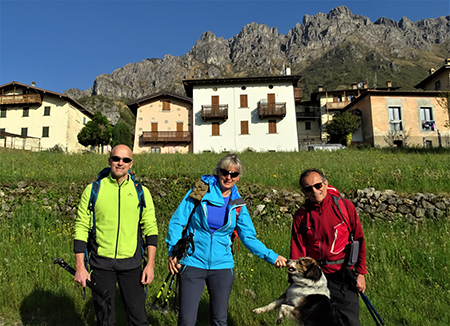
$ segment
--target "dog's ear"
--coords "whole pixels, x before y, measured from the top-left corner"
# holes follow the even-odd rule
[[[322,274],[322,272],[319,266],[316,261],[311,261],[310,265],[307,268],[305,273],[305,277],[312,280],[317,281],[321,278]]]

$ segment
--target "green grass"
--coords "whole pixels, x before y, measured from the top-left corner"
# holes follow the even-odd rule
[[[74,220],[70,217],[44,209],[38,199],[35,204],[24,197],[17,203],[22,206],[14,210],[14,218],[0,217],[0,324],[11,325],[95,325],[89,291],[86,302],[82,300],[82,292],[69,273],[53,263],[51,257],[61,257],[74,266],[72,249]],[[413,225],[400,221],[390,223],[362,216],[368,255],[367,295],[387,325],[425,326],[450,324],[447,301],[450,291],[448,272],[450,265],[449,245],[450,217]],[[256,183],[266,187],[297,188],[298,173],[305,168],[314,166],[327,171],[332,184],[349,191],[367,186],[373,186],[378,189],[390,188],[402,192],[416,191],[448,193],[448,152],[394,152],[377,150],[363,151],[351,150],[331,153],[244,153],[240,155],[245,165],[244,177],[240,181],[243,190],[251,189],[242,184]],[[136,155],[134,169],[139,177],[170,177],[165,181],[158,181],[164,194],[154,194],[160,237],[156,260],[155,279],[148,289],[148,302],[153,301],[167,273],[167,253],[164,241],[170,216],[191,183],[202,174],[211,171],[221,154],[204,154],[200,155]],[[105,156],[89,154],[83,155],[67,155],[51,153],[30,153],[2,152],[0,183],[14,187],[18,181],[40,182],[47,186],[47,197],[56,198],[79,194],[67,190],[71,182],[80,183],[80,188],[90,181],[105,164]],[[253,255],[240,242],[238,251],[235,244],[236,276],[230,302],[229,325],[275,325],[276,312],[259,315],[252,314],[251,309],[268,303],[281,294],[287,286],[287,272],[283,269],[277,269]],[[273,220],[257,217],[254,222],[259,237],[268,247],[285,256],[289,255],[291,219],[283,217]],[[170,298],[170,314],[162,315],[155,311],[148,311],[149,323],[159,325],[175,325],[177,317],[174,308],[174,299]],[[199,325],[208,325],[208,296],[204,292],[199,311]],[[373,321],[361,300],[361,320],[363,325],[374,325]],[[117,326],[125,323],[124,315],[119,302]],[[285,325],[294,325],[286,320]]]

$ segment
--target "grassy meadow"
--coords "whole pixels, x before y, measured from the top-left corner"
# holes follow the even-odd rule
[[[74,220],[61,214],[50,211],[25,199],[15,211],[12,219],[0,215],[0,325],[96,325],[89,290],[85,302],[82,298],[82,292],[69,273],[53,263],[51,257],[61,257],[74,266],[72,249]],[[448,217],[418,224],[411,224],[401,221],[388,222],[361,216],[366,238],[368,269],[366,294],[387,325],[406,325],[413,326],[450,325],[447,299],[450,294],[449,256],[450,221]],[[314,167],[324,170],[332,184],[346,193],[367,187],[374,187],[378,190],[391,189],[403,193],[431,192],[437,194],[450,194],[450,152],[444,150],[424,151],[353,150],[336,152],[258,153],[243,153],[239,155],[244,164],[244,175],[239,183],[255,183],[269,187],[298,189],[298,176],[303,169]],[[70,155],[54,153],[1,152],[0,169],[0,185],[15,188],[18,181],[26,181],[30,184],[44,186],[47,190],[47,196],[68,197],[70,185],[74,182],[82,186],[93,180],[98,172],[106,165],[106,156],[91,154]],[[273,312],[263,315],[252,315],[251,309],[266,304],[282,293],[287,286],[287,272],[283,269],[277,269],[249,253],[242,243],[235,243],[236,276],[229,307],[229,325],[275,325],[277,313]],[[139,177],[155,178],[172,177],[195,179],[201,175],[212,171],[221,154],[183,155],[135,155],[133,170]],[[155,270],[155,279],[148,289],[148,303],[153,301],[167,273],[166,249],[164,240],[170,215],[187,189],[174,188],[164,201],[155,202],[160,235]],[[289,256],[291,218],[282,217],[270,223],[258,217],[253,219],[259,237],[267,246],[284,256]],[[165,315],[148,310],[149,322],[155,325],[176,325],[175,299],[169,299],[169,313]],[[208,301],[206,291],[200,304],[198,325],[208,325]],[[361,320],[363,325],[374,325],[372,318],[361,300]],[[118,301],[117,325],[125,325],[124,314]],[[286,321],[282,324],[290,326],[292,322]]]

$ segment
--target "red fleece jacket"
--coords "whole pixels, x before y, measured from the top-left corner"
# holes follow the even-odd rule
[[[333,261],[341,259],[345,257],[345,247],[348,243],[349,234],[347,226],[344,222],[330,194],[328,194],[321,204],[315,204],[308,200],[305,203],[295,214],[293,221],[290,259],[297,259],[300,257],[309,256],[317,260],[329,260]],[[355,231],[354,240],[358,240],[360,244],[358,260],[354,267],[359,274],[367,274],[366,265],[366,251],[363,231],[354,205],[349,201],[345,199],[345,204],[348,212],[350,229]],[[341,264],[334,264],[332,265],[323,265],[322,268],[325,273],[335,273],[341,269]]]

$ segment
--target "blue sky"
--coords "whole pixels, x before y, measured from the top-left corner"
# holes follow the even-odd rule
[[[147,58],[161,58],[166,54],[181,56],[188,52],[205,31],[211,31],[218,37],[228,39],[239,33],[243,26],[252,22],[278,28],[279,33],[285,34],[303,20],[305,14],[312,16],[320,12],[326,13],[340,5],[346,5],[354,14],[369,17],[372,23],[382,16],[397,21],[405,16],[413,21],[450,15],[450,1],[414,0],[368,1],[364,0],[342,1],[299,0],[295,1],[213,1],[170,1],[140,1],[136,0],[126,1],[99,0],[83,1],[74,0],[42,1],[0,0],[0,85],[13,81],[29,84],[35,80],[38,87],[61,93],[70,88],[86,89],[92,86],[96,76],[104,73],[109,74],[128,63],[140,61]]]

